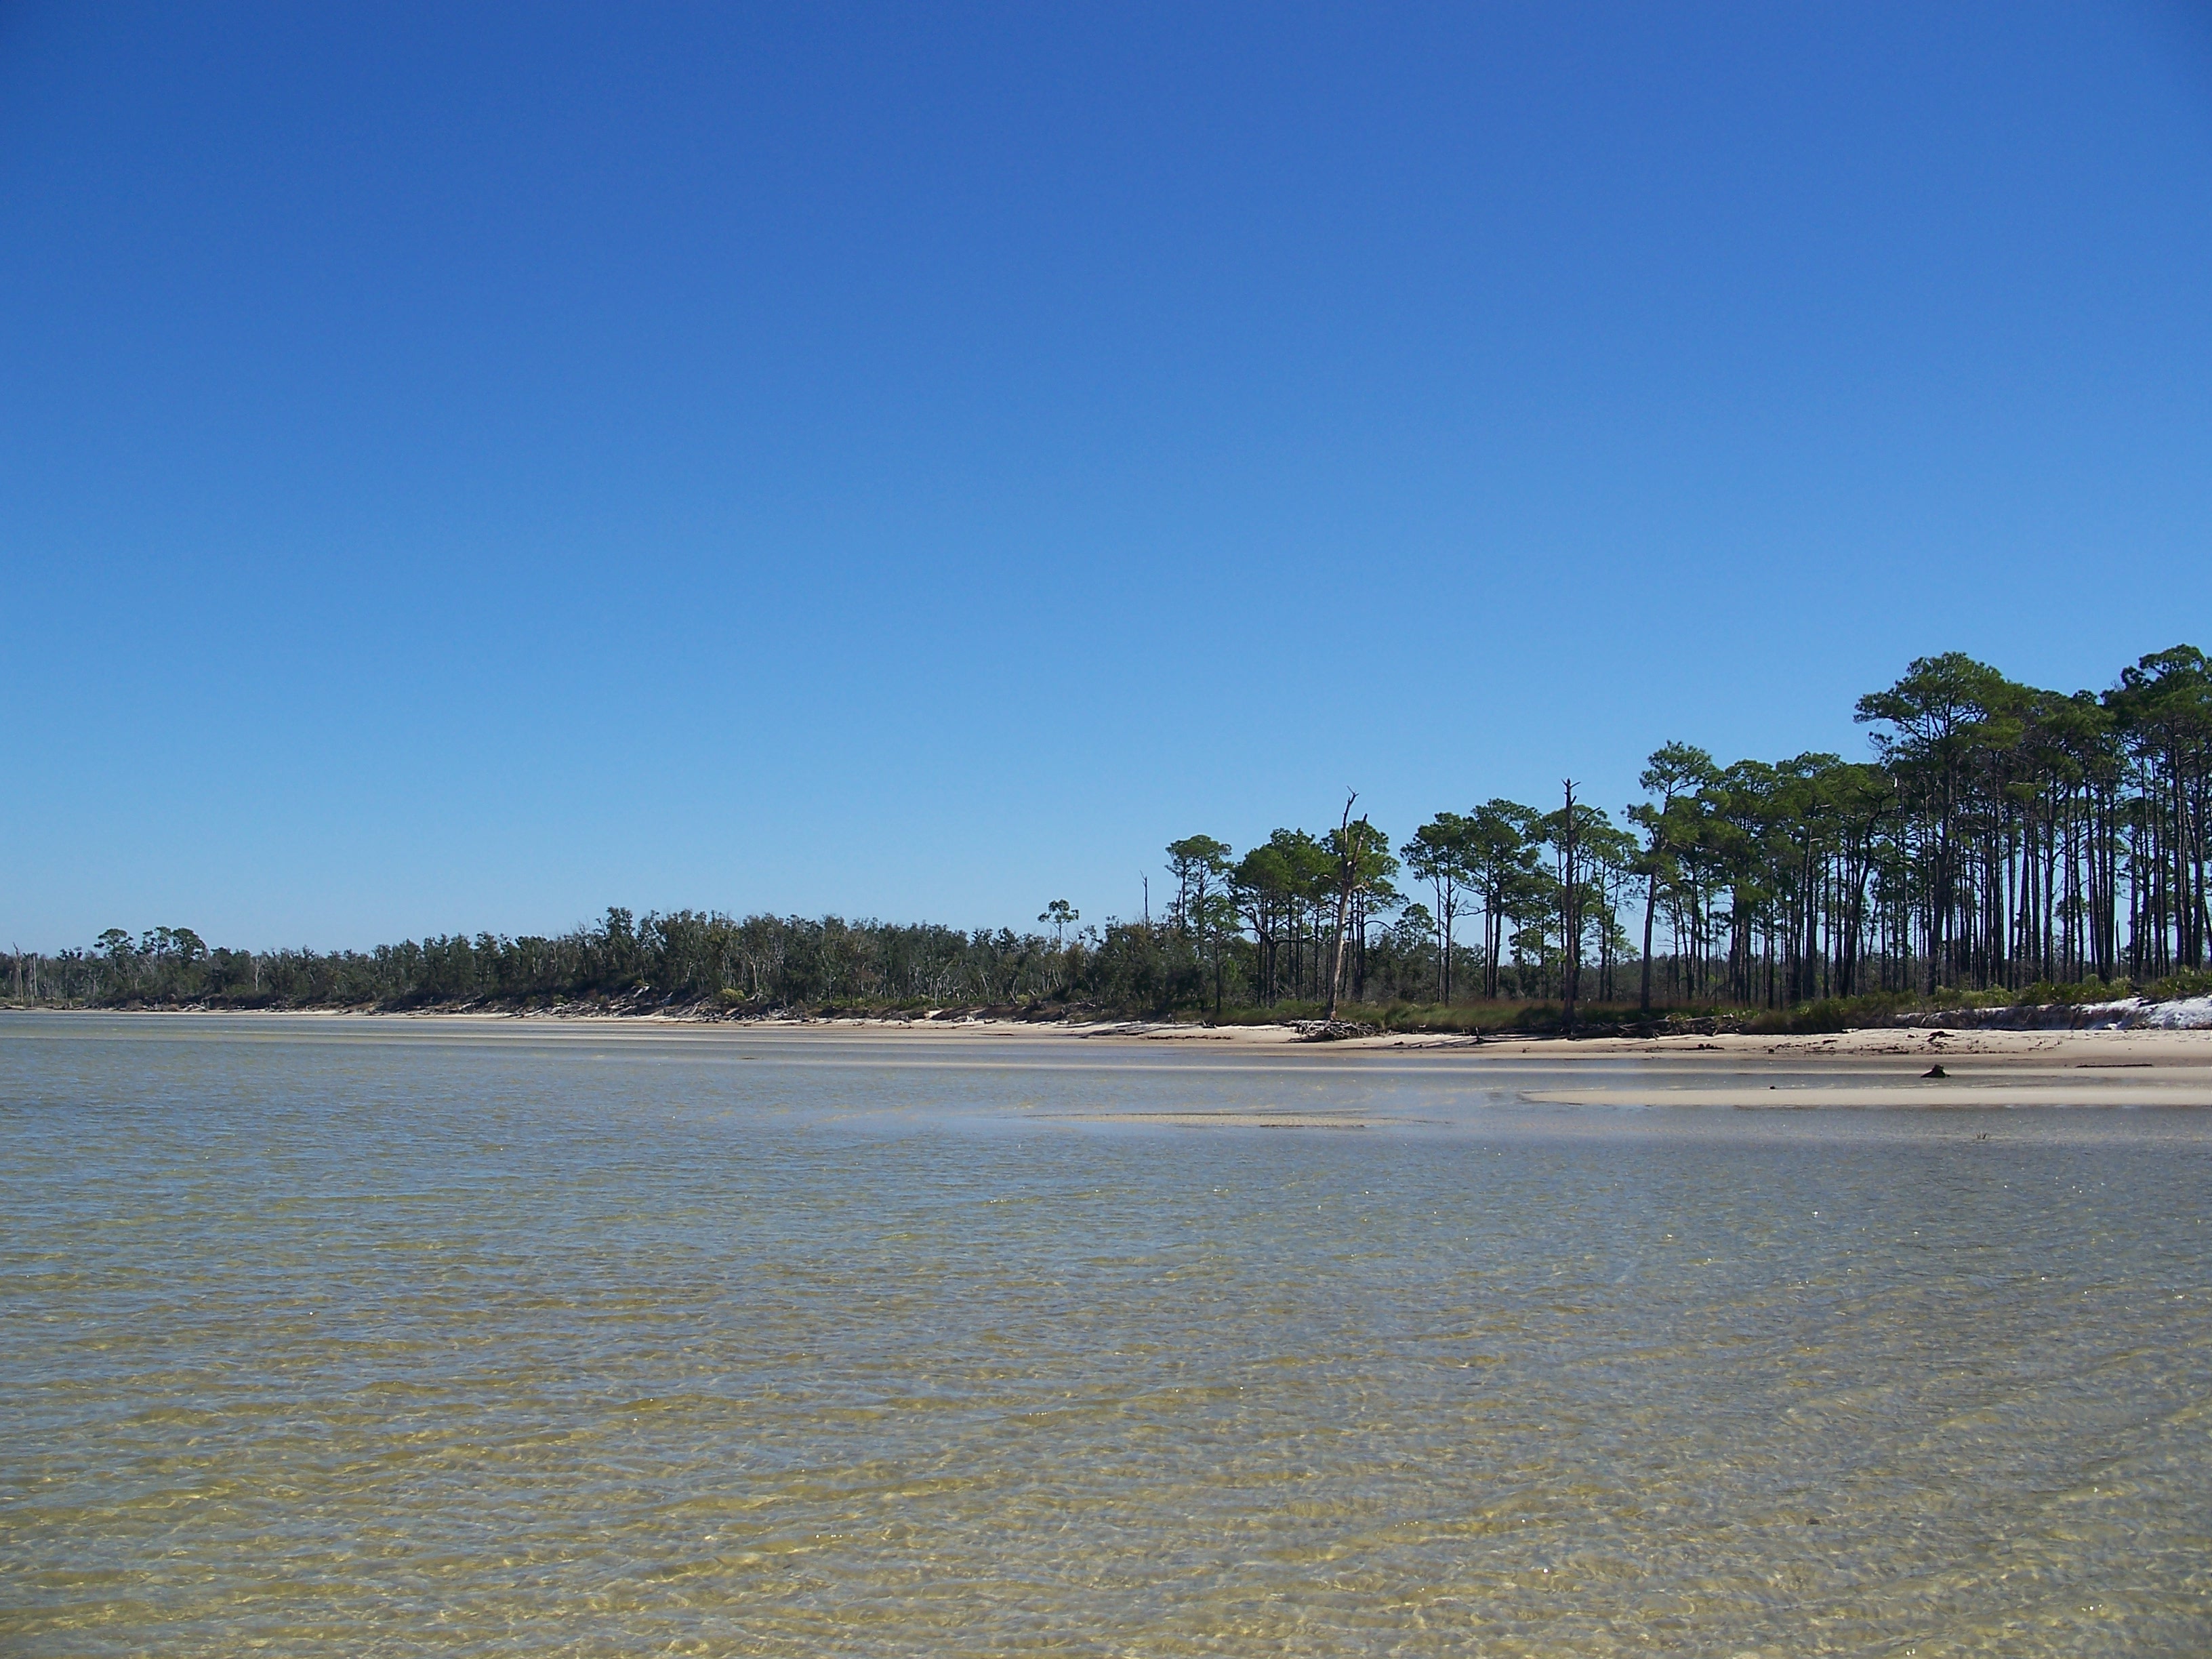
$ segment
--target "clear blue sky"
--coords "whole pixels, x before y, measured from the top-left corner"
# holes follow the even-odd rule
[[[1731,757],[1863,748],[1850,706],[1917,654],[1963,648],[2040,684],[2101,687],[2138,655],[2212,630],[2212,29],[2186,5],[827,7],[194,5],[0,6],[0,940],[49,948],[165,923],[240,945],[356,945],[429,930],[556,930],[617,902],[1025,924],[1053,897],[1127,916],[1166,840],[1203,829],[1242,848],[1277,824],[1332,821],[1348,785],[1391,833],[1497,793],[1547,800],[1569,772],[1617,811],[1650,749],[1680,737]]]

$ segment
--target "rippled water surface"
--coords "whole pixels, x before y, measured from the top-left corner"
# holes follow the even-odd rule
[[[199,1654],[2192,1654],[2212,1650],[2212,1121],[2185,1112],[1747,1112],[1532,1108],[1504,1074],[1445,1056],[1250,1055],[1091,1042],[432,1022],[0,1015],[0,1650],[11,1655]],[[1208,1115],[1273,1112],[1272,1129]]]

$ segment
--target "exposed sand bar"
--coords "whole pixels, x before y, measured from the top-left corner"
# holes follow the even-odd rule
[[[1567,1087],[1524,1091],[1524,1098],[1544,1103],[1601,1106],[1698,1105],[1744,1109],[1831,1108],[2093,1108],[2212,1107],[2212,1080],[2116,1084],[2091,1088],[2069,1083],[1961,1078],[1948,1082],[1900,1082],[1864,1076],[1770,1083],[1689,1080],[1654,1087]]]
[[[895,1048],[908,1032],[915,1048],[957,1048],[961,1037],[1033,1039],[1275,1058],[1348,1066],[1383,1057],[1429,1060],[1488,1074],[1499,1088],[1535,1103],[1595,1105],[1688,1104],[1729,1107],[2212,1107],[2212,1030],[2032,1031],[1871,1029],[1820,1036],[1692,1036],[1664,1038],[1499,1039],[1407,1034],[1311,1044],[1286,1027],[1124,1024],[1073,1027],[978,1021],[948,1026],[824,1024],[786,1028],[799,1037],[814,1031],[878,1032]]]
[[[1236,1056],[1354,1068],[1384,1059],[1441,1065],[1534,1103],[1617,1107],[1674,1105],[1764,1109],[1797,1108],[2212,1108],[2212,1030],[1964,1031],[1878,1029],[1830,1036],[1500,1040],[1403,1035],[1310,1044],[1286,1028],[1133,1024],[1085,1028],[978,1021],[949,1027],[918,1022],[911,1026],[812,1025],[787,1029],[801,1042],[812,1032],[875,1030],[890,1048],[957,1053],[963,1036],[977,1042],[998,1037],[1017,1050],[1035,1041],[1041,1064],[1077,1045],[1203,1054],[1218,1064]]]
[[[1006,1021],[738,1021],[462,1014],[89,1013],[57,1017],[0,1015],[0,1040],[61,1036],[91,1025],[217,1039],[330,1040],[517,1041],[593,1059],[651,1053],[710,1066],[745,1061],[891,1071],[949,1066],[975,1072],[1088,1071],[1107,1077],[1162,1073],[1275,1074],[1285,1080],[1364,1075],[1413,1087],[1389,1116],[1423,1111],[1421,1079],[1432,1076],[1443,1093],[1551,1106],[1788,1109],[2212,1108],[2212,1030],[1943,1030],[1871,1029],[1826,1036],[1686,1036],[1658,1039],[1502,1039],[1405,1034],[1315,1044],[1288,1028],[1129,1023],[1088,1025]],[[1274,1111],[1210,1112],[1206,1103],[1159,1103],[1144,1118],[1196,1127],[1231,1121],[1289,1128],[1352,1127],[1378,1121],[1375,1107],[1337,1112],[1292,1095],[1273,1101]],[[1066,1116],[1121,1121],[1128,1109],[1110,1097]]]

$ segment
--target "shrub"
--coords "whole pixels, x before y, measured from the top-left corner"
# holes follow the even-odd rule
[[[2148,1001],[2170,1001],[2212,994],[2212,970],[2181,970],[2156,981],[2143,994]]]

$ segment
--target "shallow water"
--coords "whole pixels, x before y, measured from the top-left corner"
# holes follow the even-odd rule
[[[1534,1108],[1517,1097],[1541,1079],[1448,1057],[1199,1051],[1056,1040],[857,1040],[811,1032],[301,1019],[9,1016],[0,1020],[0,1642],[9,1655],[265,1654],[2191,1654],[2212,1649],[2212,1113],[1751,1112]],[[1203,1114],[1276,1113],[1264,1131]]]

